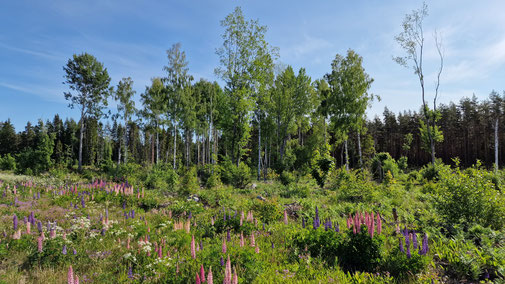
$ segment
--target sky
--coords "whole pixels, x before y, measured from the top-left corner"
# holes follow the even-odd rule
[[[401,31],[401,24],[405,15],[422,6],[422,1],[389,0],[325,1],[279,1],[247,0],[187,1],[94,0],[78,1],[70,0],[36,1],[3,1],[0,8],[0,122],[10,119],[18,131],[22,131],[28,120],[35,124],[38,119],[52,119],[57,112],[61,117],[79,119],[78,112],[69,108],[64,96],[69,87],[63,84],[65,74],[63,68],[73,54],[90,53],[103,63],[110,75],[113,87],[124,77],[132,77],[138,105],[140,95],[153,77],[164,76],[163,66],[167,64],[166,50],[179,41],[189,61],[189,71],[196,79],[219,80],[213,70],[220,64],[215,50],[223,44],[220,22],[237,6],[241,6],[246,18],[259,20],[259,24],[268,26],[266,39],[270,45],[279,48],[280,57],[278,63],[292,66],[296,71],[303,66],[314,81],[330,71],[330,65],[336,54],[345,54],[348,49],[352,49],[362,56],[365,70],[374,80],[370,92],[381,97],[381,101],[375,101],[366,113],[369,118],[382,114],[385,107],[396,113],[406,110],[418,110],[422,103],[419,82],[412,69],[404,68],[393,61],[392,56],[405,55],[393,38]],[[432,36],[436,30],[442,38],[444,56],[444,68],[441,78],[440,103],[458,102],[462,97],[475,95],[480,99],[486,99],[492,90],[505,91],[505,1],[492,1],[447,0],[443,1],[426,1],[430,13],[424,23],[426,42],[424,68],[426,80],[427,99],[432,101],[439,59]]]

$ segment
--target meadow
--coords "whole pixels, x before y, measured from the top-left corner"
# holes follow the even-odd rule
[[[505,199],[502,192],[505,172],[491,172],[478,165],[466,169],[440,164],[416,170],[395,173],[394,178],[389,169],[381,181],[365,170],[331,169],[321,187],[310,174],[284,172],[281,176],[269,171],[267,181],[254,181],[242,172],[194,167],[176,174],[165,171],[163,165],[142,168],[130,164],[119,166],[113,176],[89,168],[82,174],[55,170],[38,177],[26,176],[5,172],[0,174],[0,283],[430,283],[503,283],[505,274]]]

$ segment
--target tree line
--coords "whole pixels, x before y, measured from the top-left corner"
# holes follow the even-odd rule
[[[416,38],[408,38],[414,34],[424,40],[417,29],[427,13],[425,4],[422,9],[407,16],[403,26],[405,31],[396,38],[408,55],[394,59],[403,65],[411,59],[421,84],[423,105],[420,112],[406,111],[396,115],[386,108],[382,118],[366,119],[366,110],[377,96],[368,92],[374,80],[364,71],[361,55],[350,49],[343,55],[337,54],[323,78],[313,80],[302,67],[298,70],[276,63],[279,48],[270,46],[265,39],[267,28],[256,20],[246,19],[239,6],[221,22],[223,43],[216,51],[220,62],[214,73],[223,81],[222,85],[202,79],[195,81],[189,70],[186,55],[180,43],[174,44],[167,52],[167,64],[163,68],[166,76],[154,78],[140,95],[140,106],[135,105],[134,81],[126,76],[113,87],[106,68],[93,55],[86,53],[74,55],[63,68],[65,72],[65,83],[69,90],[64,95],[69,102],[69,107],[79,109],[80,120],[67,119],[63,121],[57,114],[50,122],[39,121],[35,126],[28,122],[24,130],[17,134],[9,120],[0,123],[0,155],[5,169],[17,164],[18,169],[38,173],[56,165],[82,170],[82,165],[93,166],[134,163],[141,164],[169,164],[174,169],[188,168],[194,165],[214,165],[225,162],[255,169],[257,178],[266,177],[269,171],[299,170],[305,171],[314,166],[314,159],[321,154],[330,156],[336,165],[358,168],[369,165],[376,152],[389,152],[393,158],[407,157],[412,165],[419,166],[435,159],[435,153],[445,162],[451,162],[452,157],[459,157],[464,165],[470,165],[479,159],[489,166],[503,157],[503,147],[498,147],[505,138],[498,128],[503,117],[503,97],[493,92],[488,100],[478,101],[475,97],[462,99],[459,104],[437,105],[435,96],[431,110],[425,102],[421,58],[417,58],[418,51],[412,44]],[[111,101],[115,101],[116,109],[107,108]],[[443,58],[441,54],[440,75],[443,65]],[[444,141],[442,133],[451,138]],[[435,89],[438,95],[439,80]]]

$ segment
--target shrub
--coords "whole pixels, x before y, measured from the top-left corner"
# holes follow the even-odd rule
[[[200,178],[201,185],[207,188],[212,188],[220,184],[221,180],[220,176],[221,168],[219,165],[214,165],[208,164],[201,167],[200,167],[198,171],[198,175]]]
[[[430,258],[420,256],[418,251],[414,249],[411,250],[411,256],[409,259],[405,253],[400,251],[399,247],[395,247],[385,258],[381,266],[381,270],[389,272],[391,276],[392,276],[400,280],[406,280],[410,276],[415,275],[423,271],[426,267]]]
[[[320,229],[315,230],[309,229],[308,230],[304,230],[294,237],[293,244],[296,249],[295,254],[304,254],[305,250],[309,253],[311,257],[320,257],[328,266],[335,266],[343,240],[343,235],[332,230],[327,231]]]
[[[0,169],[3,170],[8,170],[15,171],[16,169],[16,162],[14,157],[13,157],[9,154],[8,154],[3,157],[4,158],[0,157]]]
[[[286,170],[282,172],[279,178],[280,182],[284,185],[286,186],[291,184],[295,182],[296,180],[296,176],[292,173]]]
[[[329,146],[330,145],[326,144],[326,149],[322,156],[318,150],[315,151],[313,158],[311,162],[311,174],[321,188],[324,187],[328,174],[331,173],[335,165],[334,160],[329,151]]]
[[[196,167],[193,166],[186,170],[181,180],[180,185],[179,193],[185,195],[195,193],[199,187],[199,183],[198,180]]]
[[[384,235],[377,235],[370,239],[366,226],[361,226],[361,232],[355,234],[350,230],[347,231],[347,237],[338,250],[338,255],[339,265],[345,270],[352,271],[356,270],[370,272],[374,272],[382,261],[381,248],[384,241]]]
[[[240,162],[238,166],[237,166],[230,161],[228,160],[223,162],[221,174],[221,180],[226,184],[233,185],[234,187],[244,189],[252,180],[252,171],[244,162]]]
[[[398,166],[396,162],[389,153],[385,152],[381,152],[376,154],[372,160],[371,167],[373,176],[376,180],[382,181],[387,172],[390,171],[393,177],[397,177],[399,172]]]
[[[149,172],[145,181],[145,185],[149,188],[162,190],[160,191],[166,194],[167,193],[174,192],[178,181],[178,177],[177,173],[173,170],[171,166],[167,164],[160,164],[153,166]]]
[[[435,207],[448,227],[452,227],[456,224],[461,224],[467,227],[472,224],[479,224],[483,226],[490,226],[495,229],[501,229],[505,224],[505,196],[499,191],[495,190],[495,185],[485,177],[486,171],[476,168],[472,170],[472,174],[462,173],[457,167],[454,172],[449,168],[445,167],[439,172],[440,178],[437,187],[435,202]]]
[[[404,156],[403,156],[399,158],[397,164],[398,164],[398,168],[402,171],[403,171],[407,170],[408,164],[408,157]]]
[[[332,173],[331,181],[329,186],[330,190],[336,191],[338,199],[352,202],[369,201],[372,199],[374,187],[373,183],[369,179],[367,172],[357,170],[347,171],[343,168],[339,168]]]

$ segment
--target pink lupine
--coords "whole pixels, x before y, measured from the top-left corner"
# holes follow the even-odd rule
[[[371,221],[370,236],[372,238],[373,238],[375,229],[375,220],[373,216],[373,212],[372,214]]]
[[[284,224],[287,225],[288,223],[288,219],[287,212],[288,211],[284,210]]]
[[[226,254],[227,249],[226,242],[226,238],[223,238],[222,247],[222,253],[225,254]]]
[[[31,234],[31,223],[29,222],[27,222],[26,227],[26,232],[27,234]]]
[[[210,266],[207,276],[207,283],[209,284],[213,284],[213,277],[211,268]]]
[[[127,240],[127,248],[129,251],[130,247],[130,237],[128,237]]]
[[[259,251],[259,246],[256,246],[255,251],[255,253],[259,254],[260,250]]]
[[[225,277],[226,283],[231,283],[232,276],[231,273],[231,263],[229,255],[228,256],[226,264],[225,273]]]
[[[238,276],[235,268],[234,266],[233,273],[232,284],[238,284]]]
[[[162,246],[160,245],[158,249],[158,258],[162,258]]]
[[[201,284],[201,281],[198,273],[196,273],[195,283],[197,284]]]
[[[40,236],[37,238],[38,252],[42,252],[43,246],[43,240],[42,236]]]
[[[79,282],[79,277],[76,275],[75,274],[74,284],[79,284],[80,280]]]
[[[255,240],[254,233],[251,233],[251,247],[254,247],[255,245]]]
[[[67,277],[67,283],[70,284],[74,284],[74,278],[72,266],[70,265],[68,270]]]
[[[191,248],[191,257],[194,259],[196,259],[195,244],[195,240],[194,235],[192,235]]]
[[[378,225],[377,230],[378,234],[381,234],[382,228],[382,221],[379,213],[377,213],[377,227]]]
[[[244,247],[244,239],[243,232],[241,232],[240,237],[240,247]]]
[[[205,277],[205,273],[203,264],[202,263],[200,270],[200,278],[202,283],[204,283],[206,281]]]

